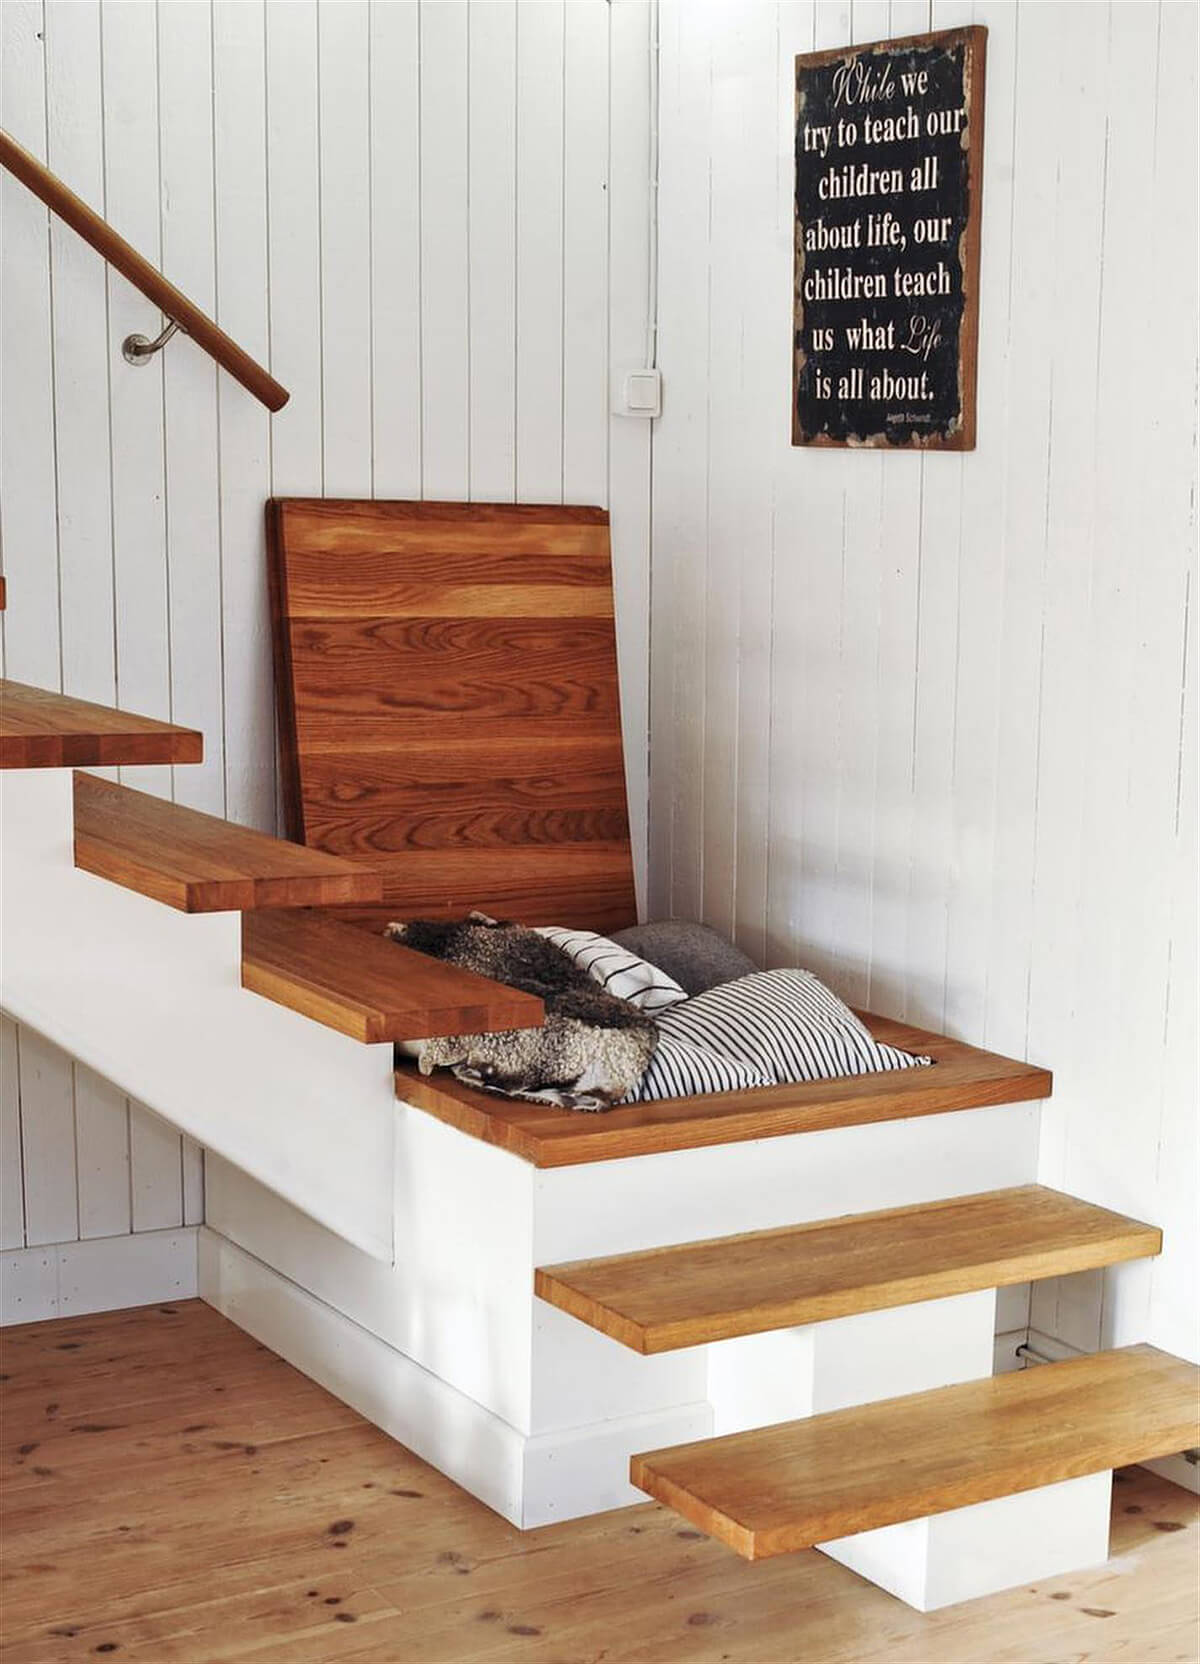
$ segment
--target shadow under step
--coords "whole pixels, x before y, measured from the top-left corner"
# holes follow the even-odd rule
[[[358,865],[84,773],[76,773],[74,780],[75,865],[81,869],[185,912],[247,911],[262,907],[306,907],[378,901],[383,884],[379,875]]]
[[[196,731],[5,679],[0,682],[0,768],[9,769],[200,763],[203,758],[203,737]]]
[[[541,999],[433,958],[320,912],[263,910],[242,916],[242,985],[248,989],[365,1043],[406,1040],[541,1026],[545,1016]]]
[[[632,1457],[630,1475],[632,1483],[747,1559],[760,1559],[1174,1453],[1197,1443],[1200,1369],[1149,1346],[1140,1345]]]
[[[1091,1269],[1160,1253],[1163,1239],[1158,1229],[1036,1184],[888,1210],[542,1268],[535,1272],[535,1291],[541,1298],[637,1352],[648,1354]]]

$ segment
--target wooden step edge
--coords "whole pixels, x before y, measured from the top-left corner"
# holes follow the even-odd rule
[[[203,736],[198,731],[9,680],[0,680],[0,768],[9,769],[200,763],[203,759]]]
[[[203,912],[305,907],[377,901],[382,897],[382,876],[372,870],[85,773],[74,773],[75,866],[183,912]]]
[[[1151,1346],[1138,1345],[807,1418],[630,1457],[630,1483],[749,1560],[765,1559],[875,1529],[1170,1455],[1200,1443],[1200,1369]]]
[[[757,1088],[627,1105],[599,1114],[574,1113],[504,1098],[469,1087],[444,1070],[426,1079],[410,1064],[400,1064],[396,1074],[396,1096],[477,1139],[503,1148],[541,1169],[945,1113],[1038,1101],[1050,1097],[1054,1080],[1048,1069],[974,1048],[952,1038],[869,1015],[867,1025],[880,1041],[933,1057],[932,1067]]]
[[[424,955],[318,911],[264,911],[243,914],[241,971],[243,987],[366,1044],[541,1026],[544,1019],[543,1003],[536,997]]]
[[[537,1296],[634,1351],[647,1355],[986,1289],[1003,1287],[1154,1256],[1162,1251],[1160,1229],[1037,1185],[1032,1185],[630,1253],[537,1268],[533,1282]],[[768,1250],[767,1274],[779,1284],[779,1260],[791,1249],[807,1261],[815,1253],[833,1266],[828,1285],[775,1297],[755,1296],[755,1261]],[[850,1283],[837,1284],[838,1256],[852,1254],[880,1268],[880,1274]],[[979,1258],[963,1259],[962,1234],[979,1234]],[[736,1302],[730,1299],[740,1253],[749,1263]],[[929,1229],[943,1222],[943,1247]],[[942,1252],[950,1264],[930,1263]],[[1046,1222],[1047,1211],[1061,1216]]]

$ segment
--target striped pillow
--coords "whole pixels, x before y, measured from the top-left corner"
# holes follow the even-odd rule
[[[687,993],[680,984],[656,967],[607,938],[590,931],[551,927],[537,927],[537,932],[565,951],[576,965],[609,993],[628,1002],[649,1015],[656,1015],[687,999]]]
[[[624,1102],[656,1101],[699,1094],[765,1087],[772,1084],[768,1077],[747,1065],[669,1035],[660,1028],[658,1043],[649,1065],[639,1084]]]
[[[751,974],[705,992],[662,1014],[659,1020],[661,1034],[746,1065],[778,1083],[837,1078],[927,1065],[932,1061],[879,1042],[846,1005],[811,973],[793,968]]]

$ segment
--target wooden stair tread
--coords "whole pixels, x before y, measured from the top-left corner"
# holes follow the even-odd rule
[[[539,1167],[561,1166],[1045,1098],[1051,1094],[1052,1078],[1048,1071],[868,1013],[861,1014],[878,1040],[934,1058],[932,1067],[641,1103],[598,1114],[577,1113],[498,1097],[467,1087],[446,1070],[426,1079],[412,1065],[402,1064],[396,1072],[397,1096],[472,1136],[500,1146]]]
[[[84,870],[187,912],[245,911],[261,907],[302,907],[378,901],[382,887],[378,875],[363,867],[90,775],[74,774],[75,864]]]
[[[648,1354],[1056,1275],[1063,1275],[1160,1253],[1160,1230],[1036,1184],[929,1203],[538,1269],[534,1285],[538,1296],[636,1351]]]
[[[369,1043],[540,1026],[544,1016],[542,1002],[535,997],[419,953],[320,912],[264,910],[242,916],[242,982],[245,987],[364,1042]]]
[[[203,736],[197,731],[12,681],[0,681],[0,766],[6,769],[192,763],[203,761]]]
[[[631,1482],[749,1560],[761,1558],[1177,1452],[1197,1443],[1200,1369],[1149,1346],[1139,1345],[632,1457]]]

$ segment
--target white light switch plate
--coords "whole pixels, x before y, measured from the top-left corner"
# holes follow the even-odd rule
[[[656,369],[644,369],[630,372],[624,376],[622,409],[625,414],[652,419],[661,415],[662,401],[662,385],[661,372]]]

